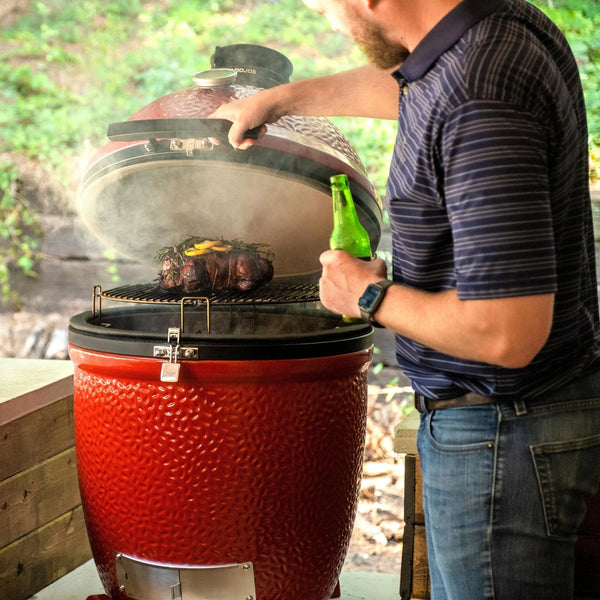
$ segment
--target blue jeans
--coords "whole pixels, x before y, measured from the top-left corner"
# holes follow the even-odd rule
[[[441,410],[423,413],[417,439],[423,477],[423,494],[432,594],[432,600],[567,600],[573,598],[574,545],[577,531],[585,512],[584,498],[596,492],[600,475],[600,376],[599,372],[531,401]]]

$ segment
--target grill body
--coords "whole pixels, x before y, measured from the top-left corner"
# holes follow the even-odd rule
[[[157,249],[182,242],[182,236],[201,235],[268,245],[273,256],[274,280],[246,294],[218,291],[191,298],[145,283],[103,293],[96,285],[92,312],[72,317],[69,328],[70,355],[75,366],[74,398],[76,445],[82,500],[92,550],[104,587],[113,600],[290,600],[325,600],[334,594],[353,528],[361,477],[366,424],[367,368],[372,356],[372,328],[362,322],[348,325],[342,318],[310,306],[318,297],[319,255],[327,248],[332,224],[329,178],[336,173],[348,173],[360,218],[376,249],[381,233],[382,203],[354,149],[329,120],[287,116],[268,126],[268,131],[249,151],[237,152],[226,142],[230,123],[208,118],[218,106],[288,80],[292,64],[279,53],[259,47],[240,45],[216,49],[211,66],[237,70],[237,83],[209,89],[194,76],[195,87],[168,94],[141,109],[127,121],[109,126],[109,141],[89,163],[77,197],[82,220],[108,246],[153,268],[147,279],[155,276]],[[134,302],[135,308],[103,310],[103,300]],[[297,314],[287,306],[295,303],[303,305]]]
[[[81,493],[91,547],[106,592],[115,600],[129,599],[126,586],[117,578],[116,557],[121,553],[154,563],[203,567],[245,563],[253,566],[257,600],[286,600],[290,598],[325,600],[334,594],[352,531],[360,486],[366,423],[367,369],[371,356],[371,329],[364,326],[331,328],[327,316],[323,331],[304,334],[293,343],[258,331],[250,335],[190,334],[181,343],[196,345],[201,356],[222,356],[222,347],[238,346],[230,352],[238,360],[218,359],[183,361],[178,383],[160,381],[161,361],[148,356],[122,354],[123,349],[153,345],[148,336],[162,342],[157,333],[118,330],[117,326],[132,322],[123,310],[104,312],[101,324],[93,324],[90,312],[73,318],[70,325],[71,357],[75,365],[74,401],[76,444]],[[244,345],[257,359],[241,357]],[[138,319],[144,307],[133,310]]]

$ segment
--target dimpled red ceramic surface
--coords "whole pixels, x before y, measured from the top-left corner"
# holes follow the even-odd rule
[[[307,359],[254,361],[203,361],[182,363],[179,383],[160,382],[161,361],[93,352],[71,347],[71,357],[76,366],[74,392],[76,443],[81,492],[92,550],[105,590],[114,599],[127,599],[116,583],[115,552],[170,565],[217,565],[253,562],[257,600],[326,600],[334,591],[352,532],[362,471],[366,419],[367,375],[370,351]]]

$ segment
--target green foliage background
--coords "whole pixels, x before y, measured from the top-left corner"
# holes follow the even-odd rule
[[[0,33],[0,138],[4,150],[23,152],[37,159],[66,179],[74,174],[61,172],[65,167],[65,154],[77,154],[103,144],[107,124],[125,118],[152,100],[172,91],[190,86],[192,73],[207,67],[215,46],[241,42],[263,44],[284,52],[294,63],[293,79],[298,79],[354,66],[364,62],[360,53],[350,41],[331,31],[325,18],[304,8],[301,0],[168,0],[149,2],[138,0],[85,0],[79,3],[68,0],[42,0],[33,3],[31,13]],[[600,143],[600,36],[595,35],[600,24],[600,4],[583,0],[556,0],[538,3],[567,34],[580,64],[589,110],[591,146],[595,153]],[[394,123],[339,119],[336,123],[355,145],[380,190],[384,188],[387,166],[387,155],[395,134]]]
[[[0,30],[0,151],[23,154],[39,162],[68,187],[81,176],[73,164],[81,164],[105,142],[107,124],[125,119],[149,102],[168,93],[192,85],[191,75],[210,66],[210,57],[215,47],[235,43],[258,43],[284,52],[294,64],[293,80],[353,67],[365,61],[351,41],[331,31],[326,19],[306,9],[301,0],[42,0],[31,0],[31,10],[12,26]],[[592,184],[600,182],[600,37],[596,33],[600,24],[600,3],[583,0],[546,0],[535,2],[565,31],[579,62],[588,105]],[[35,253],[36,220],[15,192],[15,174],[9,158],[0,163],[0,249],[1,265],[14,265],[31,274]],[[395,123],[373,120],[333,119],[356,148],[379,192],[384,193],[389,157],[395,136]],[[9,215],[17,215],[21,228],[8,226]],[[6,285],[6,279],[0,270],[0,285]]]

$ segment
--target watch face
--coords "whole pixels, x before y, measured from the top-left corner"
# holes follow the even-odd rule
[[[368,310],[372,307],[373,303],[381,293],[381,289],[373,284],[370,284],[367,288],[364,293],[359,300],[358,304],[360,308]]]

